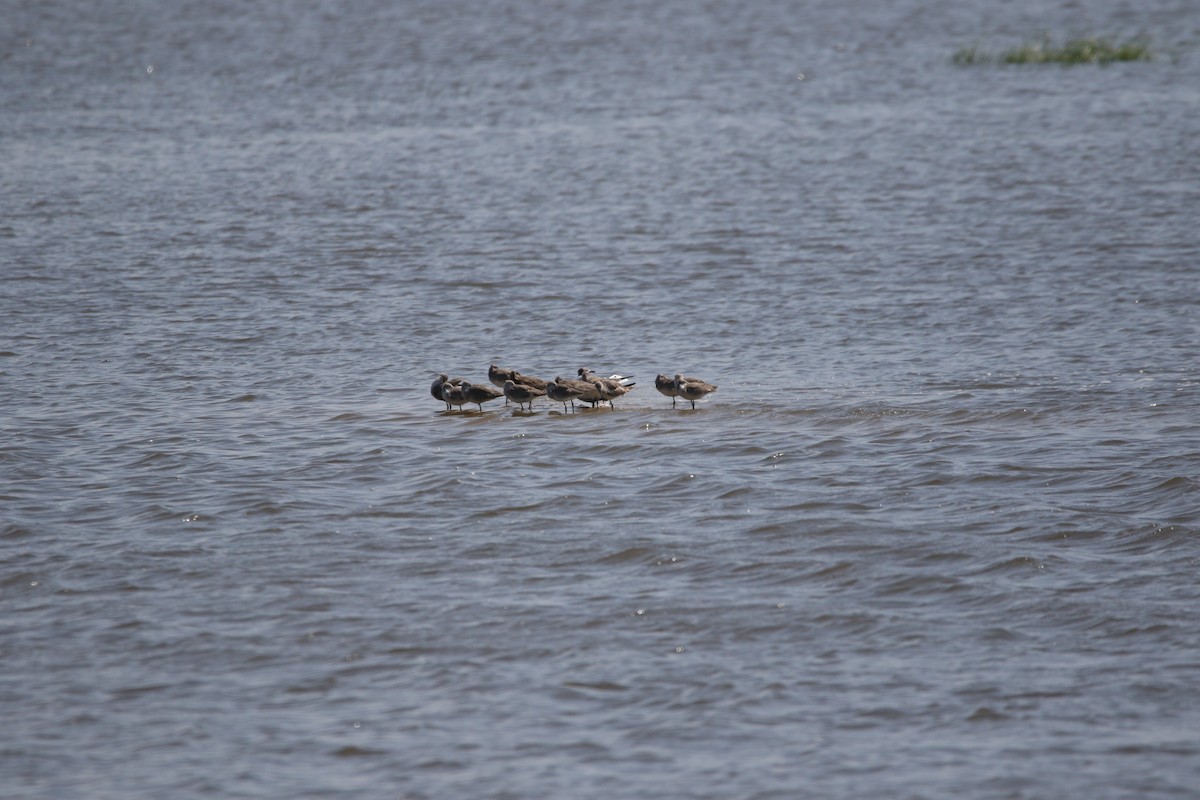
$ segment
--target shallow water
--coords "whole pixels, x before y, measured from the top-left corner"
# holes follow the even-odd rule
[[[1200,630],[1196,573],[1200,553],[1200,289],[1195,209],[1200,208],[1199,13],[1190,3],[835,4],[521,3],[499,0],[456,4],[28,4],[17,10],[0,59],[0,318],[0,699],[0,778],[11,798],[249,797],[1191,797],[1200,783]],[[611,409],[446,411],[427,391],[437,371],[483,380],[490,362],[553,378],[583,367],[634,374],[640,385]],[[1161,55],[1154,62],[1078,68],[954,67],[960,45],[1006,46],[1044,33],[1148,35]],[[695,374],[721,386],[695,408],[675,408],[652,387],[657,372]]]

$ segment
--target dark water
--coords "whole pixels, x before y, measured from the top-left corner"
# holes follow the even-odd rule
[[[1200,60],[1200,9],[1193,2],[832,3],[496,2],[19,3],[4,10],[0,54],[0,785],[10,798],[1196,797],[1200,781],[1200,367]],[[435,371],[482,379],[491,362],[550,377],[587,367],[635,374],[641,384],[612,410],[448,413],[427,392]],[[954,67],[949,57],[964,44],[996,49],[1042,35],[1148,36],[1159,55],[1153,62],[1074,68]],[[652,388],[656,372],[696,374],[721,386],[695,410],[675,408]]]

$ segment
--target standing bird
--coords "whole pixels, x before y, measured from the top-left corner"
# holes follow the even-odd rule
[[[596,403],[600,402],[602,398],[600,391],[591,381],[568,379],[558,376],[554,382],[560,386],[564,386],[579,392],[577,399],[583,402],[587,402],[594,407]]]
[[[695,401],[702,398],[706,395],[717,390],[717,386],[695,378],[686,378],[680,374],[676,374],[673,383],[673,388],[678,396],[691,401],[693,411],[695,407]]]
[[[628,388],[631,388],[637,384],[632,380],[632,376],[625,376],[618,374],[614,374],[603,380],[613,380]],[[579,380],[590,381],[598,379],[602,379],[591,370],[585,367],[582,367],[578,370]]]
[[[530,375],[523,374],[513,369],[511,381],[519,385],[523,385],[539,391],[544,392],[548,382],[540,378]]]
[[[510,380],[519,385],[525,385],[544,391],[547,382],[534,376],[524,375],[513,369],[507,369],[491,364],[488,371],[489,380],[496,386],[503,388],[506,382]],[[508,400],[506,394],[506,405]]]
[[[519,404],[523,408],[526,403],[530,406],[530,411],[532,411],[532,402],[537,397],[544,396],[546,393],[545,389],[538,389],[531,386],[515,383],[512,379],[505,381],[503,392],[508,399]]]
[[[587,392],[587,388],[583,386],[581,382],[572,381],[568,383],[558,378],[547,383],[546,390],[546,395],[549,399],[563,404],[565,413],[567,406],[567,402],[571,402],[571,408],[574,412],[575,405],[574,401],[580,398]]]
[[[442,397],[448,406],[458,406],[461,412],[461,406],[467,403],[466,393],[462,385],[456,385],[448,382],[443,384],[442,389]]]
[[[582,366],[578,371],[581,381],[594,384],[600,382],[597,388],[601,400],[608,401],[611,407],[613,398],[621,396],[636,385],[631,376],[624,376],[616,373],[606,378],[599,377],[591,370]]]
[[[632,388],[632,384],[627,385],[613,379],[605,379],[595,378],[591,381],[597,389],[602,399],[608,402],[611,408],[613,405],[613,400],[624,395]]]
[[[488,371],[488,376],[490,381],[495,385],[502,388],[505,382],[512,379],[513,373],[516,371],[499,367],[494,364],[490,364]]]
[[[489,379],[493,384],[502,389],[506,381],[511,380],[515,371],[499,367],[494,364],[490,364],[488,371],[488,375]],[[509,402],[506,395],[506,406]]]
[[[460,385],[464,382],[462,377],[449,378],[446,374],[438,374],[431,386],[431,393],[433,397],[446,403],[447,410],[451,410],[451,406],[443,397],[442,389],[444,384]]]
[[[672,398],[672,408],[676,407],[676,397],[680,394],[676,391],[674,379],[664,374],[658,374],[655,379],[655,385],[657,390],[662,394]],[[689,377],[683,377],[683,382],[696,382],[703,383],[700,379]]]
[[[476,404],[482,413],[482,404],[498,398],[503,395],[503,391],[494,387],[480,384],[473,384],[469,382],[463,382],[462,387],[467,402]]]

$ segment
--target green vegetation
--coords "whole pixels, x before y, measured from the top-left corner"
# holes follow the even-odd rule
[[[960,48],[953,56],[953,63],[960,65],[974,65],[994,63],[1005,64],[1045,64],[1050,63],[1066,65],[1089,64],[1105,65],[1119,61],[1152,60],[1153,56],[1148,43],[1140,38],[1120,43],[1107,39],[1088,38],[1074,39],[1057,46],[1047,37],[1038,42],[1029,43],[995,54],[982,51],[976,46]]]

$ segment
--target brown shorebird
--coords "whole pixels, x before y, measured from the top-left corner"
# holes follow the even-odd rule
[[[450,404],[444,400],[442,392],[443,385],[447,383],[455,385],[460,385],[464,382],[462,377],[449,378],[446,374],[438,374],[431,386],[431,393],[434,398],[441,400],[446,403],[447,411],[451,408]]]
[[[490,364],[488,371],[488,375],[489,379],[493,384],[502,389],[506,381],[511,379],[515,371],[499,367],[494,364]],[[506,395],[506,406],[509,402]]]
[[[544,391],[547,382],[534,376],[524,375],[513,369],[507,369],[491,364],[488,371],[489,380],[496,386],[503,388],[505,382],[510,380],[519,385],[530,386]],[[506,395],[506,405],[508,400]]]
[[[662,394],[672,398],[672,407],[674,408],[676,403],[675,399],[679,394],[675,389],[674,379],[664,374],[658,374],[655,379],[655,385],[657,390]],[[683,382],[697,382],[704,383],[700,379],[689,377],[683,377]]]
[[[590,381],[570,379],[559,376],[554,380],[558,385],[568,387],[579,392],[578,399],[583,402],[586,402],[593,406],[602,400],[599,389]]]
[[[512,378],[513,382],[519,385],[523,385],[534,389],[544,391],[548,382],[546,380],[530,375],[522,374],[513,369]]]
[[[581,381],[595,385],[598,380],[597,392],[600,396],[598,400],[593,401],[593,405],[601,400],[608,401],[611,407],[613,398],[621,396],[636,385],[631,376],[624,376],[617,373],[606,378],[598,377],[592,370],[582,366],[578,371]]]
[[[480,384],[473,384],[469,382],[463,382],[462,387],[467,402],[476,404],[482,413],[482,403],[497,399],[503,395],[503,391],[494,387]]]
[[[690,401],[694,410],[696,400],[702,398],[706,395],[717,390],[717,386],[695,378],[686,378],[680,374],[676,374],[673,383],[674,390],[678,396]]]
[[[448,382],[443,384],[442,389],[442,396],[444,401],[450,406],[458,406],[461,412],[461,406],[469,402],[466,397],[466,393],[462,385],[456,385]]]
[[[578,371],[580,380],[589,381],[598,379],[615,381],[628,388],[631,388],[637,384],[632,380],[632,376],[625,376],[618,374],[614,374],[604,378],[595,374],[594,371],[582,366]]]
[[[607,401],[612,408],[614,398],[623,396],[632,388],[632,384],[625,384],[613,379],[605,379],[595,378],[591,381],[601,396],[601,399]]]
[[[493,364],[489,366],[488,373],[489,380],[495,385],[502,388],[506,380],[511,380],[514,370],[502,368]]]
[[[564,381],[561,377],[547,383],[546,395],[549,399],[563,404],[565,413],[567,406],[567,402],[571,402],[571,408],[574,412],[575,405],[574,401],[580,398],[590,390],[594,391],[595,387],[586,386],[579,381]]]
[[[529,405],[532,412],[532,403],[535,398],[546,395],[545,389],[538,389],[534,387],[516,383],[512,379],[505,381],[503,392],[508,399],[519,404],[523,408],[525,404]]]

